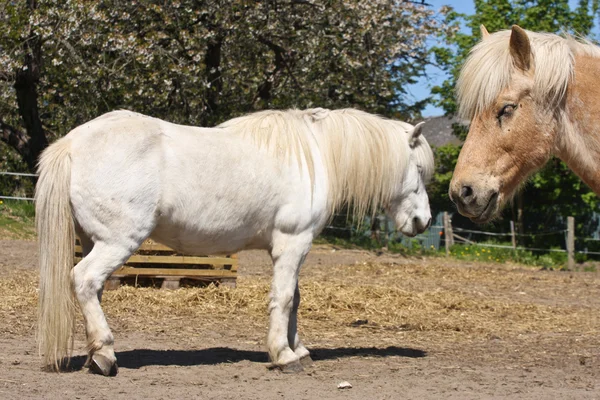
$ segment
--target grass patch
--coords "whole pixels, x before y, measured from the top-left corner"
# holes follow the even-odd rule
[[[18,239],[33,240],[35,237],[35,205],[31,202],[24,201],[0,200],[0,239]]]
[[[547,269],[565,270],[567,263],[567,257],[566,253],[556,252],[551,252],[537,255],[530,251],[526,250],[514,250],[510,248],[505,248],[489,247],[485,244],[510,246],[510,243],[497,243],[487,243],[464,245],[454,245],[450,250],[450,255],[458,259],[463,260],[486,262],[497,262],[502,263],[509,262],[513,262],[526,265],[538,266]]]

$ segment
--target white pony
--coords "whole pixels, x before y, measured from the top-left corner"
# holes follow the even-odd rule
[[[233,253],[243,249],[267,249],[275,265],[270,300],[270,326],[267,341],[268,351],[273,365],[287,371],[302,370],[301,361],[310,361],[309,353],[297,335],[297,311],[299,303],[298,273],[313,240],[321,231],[336,209],[345,203],[352,204],[359,219],[368,211],[382,206],[405,235],[413,236],[429,227],[431,217],[425,184],[433,172],[433,153],[417,127],[350,109],[331,111],[319,108],[310,110],[265,111],[234,119],[214,128],[201,128],[177,125],[129,111],[111,112],[78,127],[49,147],[41,156],[36,194],[36,221],[40,247],[39,344],[46,366],[58,371],[71,355],[76,297],[84,316],[89,355],[86,364],[93,372],[113,376],[117,371],[113,337],[100,305],[104,282],[149,237],[186,254],[208,254]],[[75,234],[80,237],[85,258],[72,269]]]

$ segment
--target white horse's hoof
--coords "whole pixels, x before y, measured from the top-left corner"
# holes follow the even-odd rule
[[[310,355],[303,356],[305,357],[300,358],[300,363],[304,368],[312,366],[313,362],[312,357],[311,359]]]
[[[303,365],[299,361],[295,361],[288,364],[279,366],[277,367],[284,373],[299,373],[303,371],[304,369]]]
[[[90,366],[90,371],[97,374],[107,376],[116,376],[118,372],[118,367],[116,362],[111,362],[108,358],[104,356],[99,354],[92,355],[92,360]]]

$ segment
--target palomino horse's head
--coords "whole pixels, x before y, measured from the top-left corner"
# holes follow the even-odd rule
[[[551,154],[557,130],[551,107],[547,107],[548,101],[535,93],[535,65],[529,35],[517,25],[510,31],[501,31],[490,36],[482,25],[482,40],[472,51],[461,72],[457,85],[458,101],[462,116],[471,121],[467,138],[460,153],[449,189],[450,198],[457,206],[459,212],[477,223],[482,223],[493,219],[526,178],[546,163]]]
[[[396,226],[403,234],[411,237],[423,232],[428,228],[431,222],[431,214],[428,197],[425,186],[433,173],[433,154],[425,138],[421,134],[422,122],[409,131],[410,156],[402,184],[398,186],[397,192],[393,195],[389,204],[386,208],[386,212],[394,221]]]

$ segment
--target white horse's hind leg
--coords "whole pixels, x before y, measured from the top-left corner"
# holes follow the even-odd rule
[[[270,314],[270,324],[267,343],[270,358],[272,363],[286,372],[296,372],[302,370],[299,356],[292,349],[291,345],[300,344],[297,337],[296,324],[296,316],[292,312],[299,302],[299,297],[295,305],[299,269],[310,248],[312,240],[312,235],[294,235],[278,234],[271,252],[274,265],[274,271],[269,308]]]
[[[113,345],[114,339],[100,305],[100,301],[104,283],[110,274],[126,261],[137,247],[114,243],[109,244],[97,242],[89,254],[72,269],[73,286],[85,320],[88,354],[88,364],[93,371],[107,376],[117,374],[117,368]]]
[[[90,238],[79,228],[76,228],[76,232],[82,247],[82,260],[92,251],[94,244]],[[88,352],[87,358],[84,364],[85,369],[90,366],[92,353]],[[101,288],[98,297],[101,303],[102,290]],[[87,330],[86,332],[86,339],[87,337]]]

